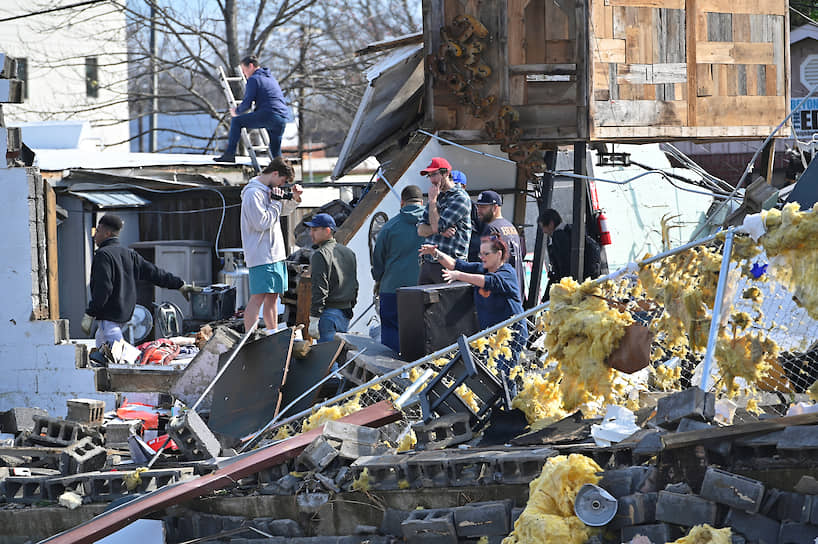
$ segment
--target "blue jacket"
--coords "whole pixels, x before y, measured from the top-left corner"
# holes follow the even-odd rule
[[[373,253],[372,266],[372,277],[380,283],[380,293],[395,293],[398,287],[402,287],[416,285],[419,273],[419,260],[418,251],[424,239],[417,234],[417,224],[422,218],[424,211],[424,207],[416,204],[408,204],[401,209],[399,214],[395,216],[385,223],[378,235]]]
[[[488,273],[482,264],[468,262],[458,259],[455,265],[456,270],[474,274],[483,274],[485,278],[485,284],[483,288],[474,287],[474,300],[478,319],[481,329],[488,328],[507,319],[512,316],[523,312],[515,269],[506,262],[495,273]]]
[[[282,91],[277,81],[272,75],[268,69],[264,67],[259,67],[247,80],[243,101],[236,108],[236,113],[239,114],[250,110],[253,102],[255,102],[255,110],[274,113],[285,118],[289,117],[289,111]]]

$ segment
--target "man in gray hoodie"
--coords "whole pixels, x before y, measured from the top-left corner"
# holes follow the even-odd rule
[[[399,353],[399,339],[396,288],[416,285],[420,269],[418,251],[424,239],[417,232],[417,224],[422,220],[424,212],[422,190],[417,185],[408,185],[401,193],[401,208],[399,213],[384,224],[378,235],[373,252],[372,267],[372,276],[378,286],[380,309],[381,333],[381,343]]]
[[[249,330],[255,323],[262,307],[265,326],[269,332],[277,328],[277,303],[278,295],[285,292],[288,286],[287,270],[284,261],[286,257],[283,237],[279,221],[281,216],[289,215],[301,201],[302,187],[296,184],[292,188],[292,199],[281,200],[287,194],[279,187],[293,180],[293,168],[283,157],[277,157],[266,167],[258,177],[254,178],[242,189],[241,232],[245,261],[249,271],[250,298],[245,308],[244,319],[245,330]]]

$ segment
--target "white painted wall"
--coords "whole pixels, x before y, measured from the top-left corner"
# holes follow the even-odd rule
[[[22,104],[10,104],[3,107],[6,125],[13,126],[18,123],[44,121],[90,121],[92,129],[88,143],[127,151],[129,147],[128,104],[125,14],[113,3],[105,2],[96,5],[34,16],[0,23],[0,51],[15,57],[28,58],[28,99]],[[0,19],[74,3],[74,0],[3,0],[0,4]],[[100,89],[98,98],[86,97],[85,68],[85,57],[98,57]]]
[[[76,346],[69,343],[55,344],[55,329],[53,321],[32,321],[32,260],[29,227],[29,179],[25,168],[0,169],[0,183],[4,190],[4,212],[0,217],[0,231],[4,232],[0,240],[0,283],[3,287],[3,302],[0,306],[0,362],[4,376],[0,381],[0,412],[16,407],[40,407],[57,417],[66,417],[66,400],[74,398],[91,398],[105,400],[107,409],[114,409],[114,395],[96,393],[93,370],[76,368]]]

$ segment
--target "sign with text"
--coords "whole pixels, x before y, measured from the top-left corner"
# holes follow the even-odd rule
[[[804,139],[811,140],[814,134],[818,133],[818,98],[808,98],[798,110],[795,109],[803,98],[791,98],[791,107],[794,111],[792,117],[793,132],[795,137],[802,140]]]

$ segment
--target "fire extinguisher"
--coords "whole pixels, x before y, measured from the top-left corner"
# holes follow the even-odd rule
[[[609,228],[606,216],[601,209],[597,216],[597,225],[599,233],[600,244],[604,246],[612,244],[611,234]]]

